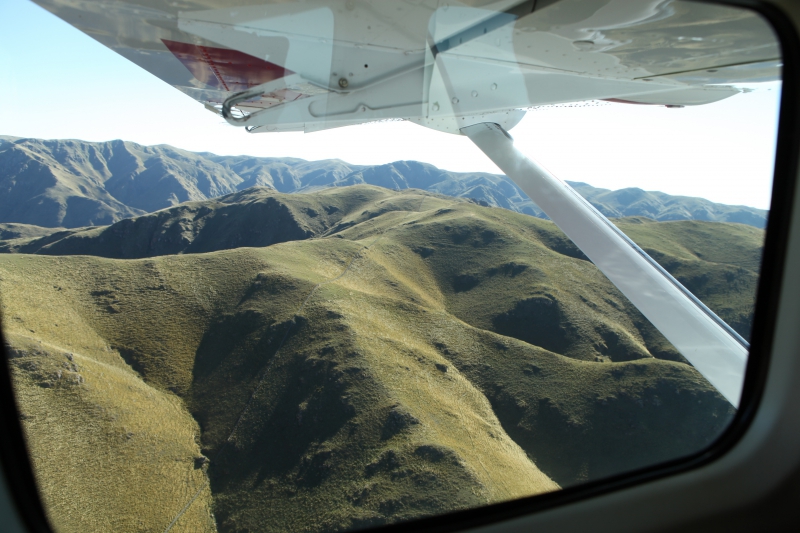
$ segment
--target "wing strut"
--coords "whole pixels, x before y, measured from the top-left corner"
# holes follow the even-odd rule
[[[481,123],[466,127],[461,130],[469,138],[516,183],[675,347],[733,406],[738,408],[748,354],[749,344],[703,304],[573,189],[517,150],[510,135],[497,124]]]

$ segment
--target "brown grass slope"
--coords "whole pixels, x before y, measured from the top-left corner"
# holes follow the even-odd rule
[[[12,348],[23,355],[12,360],[23,409],[43,487],[49,501],[92,501],[91,487],[120,479],[120,471],[142,473],[130,490],[108,491],[109,505],[89,508],[95,520],[149,520],[143,527],[164,527],[200,488],[206,467],[211,484],[176,523],[176,531],[212,528],[207,509],[212,496],[217,528],[223,531],[333,531],[390,522],[533,494],[692,453],[715,439],[734,411],[668,344],[550,222],[412,191],[398,193],[363,186],[308,195],[292,212],[315,209],[319,226],[308,228],[321,237],[250,248],[122,261],[95,257],[0,256],[0,293]],[[92,481],[85,484],[51,473],[47,450],[81,440],[86,423],[66,417],[44,417],[42,411],[56,404],[80,411],[78,400],[103,406],[109,415],[88,428],[113,436],[126,415],[143,425],[122,443],[138,458],[150,450],[174,469],[152,478],[145,466],[120,466],[123,450],[103,444],[102,461],[81,472]],[[72,354],[82,369],[107,364],[137,382],[88,398],[102,371],[80,370],[86,382],[67,386],[67,369],[43,387],[39,360],[59,362],[58,350],[44,357],[25,347],[39,341]],[[171,434],[183,444],[181,456],[165,442],[145,444],[136,434],[162,428],[156,405],[176,405]],[[206,466],[188,438],[194,427],[186,409],[199,424],[202,453],[212,461]],[[151,416],[132,408],[135,390],[147,391]],[[151,495],[155,485],[187,497],[164,501]],[[52,514],[68,530],[76,529],[55,505]],[[343,212],[326,221],[325,201]],[[700,265],[733,258],[696,258]],[[661,241],[679,244],[678,231]]]
[[[0,240],[7,241],[7,240],[26,239],[24,240],[37,238],[53,234],[56,230],[39,226],[23,224],[8,223],[10,224],[0,224]]]
[[[58,228],[48,228],[34,225],[24,224],[0,224],[0,253],[31,253],[30,250],[37,250],[42,248],[53,242],[57,242],[69,236],[86,231],[92,231],[94,227],[72,229]],[[32,246],[31,247],[31,243],[36,243]]]
[[[378,358],[375,368],[342,376],[328,359],[355,356],[345,343],[332,350],[324,334],[333,315],[326,309],[315,335],[307,336],[300,327],[285,348],[288,357],[274,365],[251,411],[257,420],[245,420],[226,454],[212,463],[213,488],[223,529],[247,527],[277,531],[335,529],[355,525],[390,521],[521,496],[557,488],[504,432],[485,398],[465,380],[447,376],[432,398],[411,391],[413,403],[385,382],[379,354],[365,353],[364,358]],[[245,297],[254,287],[236,285],[235,280],[246,279],[261,289],[274,266],[250,250],[227,252],[216,265],[204,265],[203,271],[219,281],[202,285],[231,309],[203,309],[203,297],[179,280],[192,256],[175,263],[164,257],[155,265],[137,261],[107,270],[101,265],[72,265],[71,271],[97,278],[94,294],[87,294],[95,309],[73,306],[70,311],[84,316],[160,390],[190,385],[184,395],[201,423],[206,454],[211,455],[224,439],[255,386],[255,370],[265,363],[265,351],[247,345],[256,333],[259,343],[268,344],[276,332],[282,336],[282,319],[299,301],[269,298],[257,307]],[[304,296],[311,283],[338,269],[360,246],[331,238],[332,250],[323,249],[313,269],[303,268],[314,249],[289,250],[276,258],[280,269],[292,268],[299,293],[286,296]],[[443,416],[438,407],[445,400],[466,423],[433,430],[424,426],[430,416]],[[484,455],[463,444],[479,428],[500,442]],[[97,486],[120,473],[114,465],[91,470],[92,482]],[[60,278],[71,275],[46,258],[15,255],[15,260],[49,261],[44,270]],[[196,365],[182,365],[181,353],[164,353],[185,346],[196,349]],[[39,391],[38,384],[26,382],[27,367],[17,364],[21,389]],[[153,306],[170,310],[169,328],[162,332],[152,324],[165,321],[163,314],[153,313]],[[44,487],[65,496],[77,487],[44,483]],[[428,365],[418,364],[416,379],[430,379]],[[122,489],[115,497],[127,503],[134,494]],[[307,508],[328,509],[318,515],[298,512]],[[178,511],[182,506],[164,505],[161,512]],[[14,320],[20,317],[17,307],[6,308]],[[46,464],[39,464],[44,478],[51,478]],[[135,306],[131,294],[147,296]],[[341,393],[352,388],[351,404]],[[28,406],[22,393],[23,408],[36,412],[36,406]],[[398,465],[404,465],[400,477],[394,479]],[[67,443],[75,437],[62,430]],[[161,371],[166,355],[169,372]],[[109,310],[115,300],[119,313]],[[230,360],[237,355],[250,361]],[[207,331],[198,335],[206,320]],[[94,262],[94,258],[70,258]],[[308,412],[304,427],[302,413]],[[299,337],[299,348],[292,344]]]
[[[98,333],[93,324],[94,317],[105,310],[96,310],[84,275],[91,271],[80,263],[97,263],[98,259],[52,258],[45,262],[31,261],[29,256],[7,256],[1,271],[4,330],[20,409],[38,479],[51,520],[58,531],[153,531],[163,527],[205,480],[204,472],[195,467],[195,459],[200,456],[199,428],[180,399],[142,381]],[[186,515],[183,531],[215,531],[210,509],[210,496],[204,493]]]

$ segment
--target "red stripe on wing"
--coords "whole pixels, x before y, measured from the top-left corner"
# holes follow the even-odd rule
[[[211,47],[173,41],[162,39],[163,43],[190,72],[197,80],[211,88],[238,92],[294,73],[280,66],[236,50]]]

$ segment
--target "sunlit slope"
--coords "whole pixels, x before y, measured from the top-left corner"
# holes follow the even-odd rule
[[[341,212],[311,231],[316,236],[262,247],[127,260],[82,256],[0,255],[0,285],[5,320],[14,349],[39,340],[99,364],[113,365],[139,384],[108,391],[107,405],[133,406],[134,390],[149,391],[165,405],[184,405],[199,425],[202,452],[208,459],[209,485],[176,523],[174,531],[202,529],[211,497],[220,531],[324,531],[389,522],[532,494],[692,453],[715,439],[734,411],[677,353],[549,221],[412,191],[396,192],[362,186],[298,196],[322,218],[327,194],[337,196]],[[88,394],[81,383],[67,390],[63,376],[44,388],[26,365],[34,355],[14,359],[28,431],[44,401],[59,402],[60,394]],[[183,495],[202,485],[204,466],[195,449],[186,448],[193,464],[176,462],[189,473],[156,478]],[[89,489],[42,470],[43,485],[54,502],[76,492],[90,499]],[[164,528],[193,497],[190,493],[181,503],[152,497],[147,510]],[[110,461],[90,471],[98,485],[125,470]],[[133,450],[167,450],[171,443],[141,445],[135,436],[124,443]],[[173,423],[194,430],[193,421],[179,409]],[[68,431],[72,422],[58,417],[50,431]],[[90,426],[113,434],[115,421]],[[57,446],[41,433],[35,446]],[[310,224],[296,208],[298,224]],[[723,256],[698,261],[728,261]],[[109,447],[109,457],[122,454]]]
[[[283,194],[260,186],[205,202],[191,202],[103,227],[53,230],[23,225],[0,225],[5,240],[0,240],[0,252],[63,255],[84,254],[115,258],[138,258],[183,253],[200,253],[247,246],[268,246],[275,243],[333,235],[386,209],[379,204],[398,194],[392,190],[362,185],[324,190],[308,194]],[[660,223],[644,218],[615,219],[621,228],[744,337],[748,339],[764,233],[760,229],[739,224],[686,221]],[[505,292],[505,273],[514,277],[522,272],[535,286],[536,267],[529,270],[528,243],[572,257],[585,257],[558,228],[549,222],[495,208],[483,209],[468,201],[429,194],[428,198],[439,198],[447,209],[459,208],[458,225],[448,225],[443,212],[432,229],[446,238],[440,244],[436,235],[429,235],[432,243],[447,246],[449,262],[433,259],[440,274],[450,273],[458,277],[448,281],[457,295],[452,304],[463,306],[466,313],[472,313],[473,299]],[[550,317],[560,316],[571,303],[565,300],[552,308],[548,302],[561,298],[542,289],[504,316],[473,316],[483,327],[493,320],[495,330],[518,336],[514,331],[528,328],[527,323],[519,324],[517,318],[542,311]],[[494,254],[498,244],[509,261],[495,264],[484,272],[477,269],[452,272],[451,264],[472,265],[470,249],[482,240]],[[617,361],[627,353],[642,353],[627,337],[618,338],[612,323],[603,334],[605,347],[599,344],[593,352],[615,352]],[[681,359],[647,324],[634,324],[653,349],[665,357]],[[602,312],[614,315],[610,322],[617,323],[622,315],[628,315],[630,306],[610,298]],[[587,303],[579,297],[573,303],[581,314]],[[479,221],[460,220],[465,212],[479,217]],[[563,343],[547,347],[563,351]],[[464,254],[464,259],[455,260],[452,254]],[[542,320],[540,327],[548,330],[551,326]],[[472,236],[473,230],[484,233]],[[569,276],[569,270],[558,275]],[[512,237],[507,243],[502,236]]]
[[[81,258],[34,260],[26,256],[8,256],[0,269],[4,330],[23,424],[51,523],[61,532],[159,531],[207,478],[195,462],[200,456],[200,430],[181,400],[142,381],[98,332],[92,315],[104,312],[94,309],[84,276],[102,272],[112,265],[97,265],[102,260]],[[208,494],[202,494],[187,513],[181,531],[216,531]]]
[[[243,247],[261,247],[291,240],[300,240],[322,235],[334,227],[348,226],[348,215],[360,215],[366,207],[397,193],[380,187],[361,186],[343,189],[335,188],[311,194],[292,195],[279,193],[264,187],[257,187],[215,199],[199,202],[190,202],[135,218],[121,220],[110,226],[52,230],[20,224],[0,225],[0,230],[7,234],[6,240],[0,242],[0,252],[58,255],[73,255],[82,254],[113,258],[138,258],[187,253],[199,253]],[[48,233],[36,236],[36,231]]]
[[[27,240],[53,234],[56,229],[26,224],[17,224],[13,223],[7,224],[0,224],[0,240],[6,241],[11,240],[22,239]]]
[[[243,527],[281,531],[323,530],[391,521],[529,495],[558,488],[505,433],[486,398],[453,368],[448,374],[434,367],[446,361],[428,346],[426,354],[416,354],[400,389],[394,379],[395,365],[383,352],[405,341],[403,333],[381,322],[390,336],[359,340],[357,331],[346,335],[348,322],[358,322],[365,311],[361,296],[348,294],[357,313],[347,319],[325,305],[329,290],[335,295],[343,289],[333,286],[319,290],[323,305],[309,305],[299,317],[293,314],[315,283],[336,275],[363,245],[338,239],[294,244],[288,250],[241,250],[213,256],[206,271],[227,273],[210,286],[231,309],[219,308],[201,336],[193,333],[181,318],[194,317],[203,325],[202,297],[169,283],[169,276],[198,257],[162,258],[165,292],[183,293],[179,297],[157,294],[127,315],[124,278],[134,293],[152,289],[151,265],[139,260],[110,271],[108,261],[78,257],[72,267],[101,280],[95,291],[69,310],[84,317],[131,361],[149,381],[158,382],[163,376],[151,369],[163,364],[164,347],[154,354],[149,348],[166,340],[165,332],[150,331],[140,318],[152,313],[151,304],[163,307],[177,326],[168,330],[196,350],[196,366],[171,365],[170,372],[191,384],[184,396],[201,424],[206,454],[217,459],[211,462],[212,487],[217,499],[217,516],[226,531]],[[266,380],[223,455],[216,456],[252,392],[265,365],[270,365]],[[31,265],[13,265],[37,273],[36,263],[46,260],[47,283],[70,275],[50,258],[16,256]],[[237,271],[230,263],[249,268],[247,289],[236,287]],[[65,496],[81,487],[44,483],[44,488]],[[290,323],[295,325],[281,353],[271,355],[269,345],[277,347]],[[116,287],[117,313],[98,300]],[[93,482],[120,473],[112,465]],[[22,395],[23,409],[39,411]],[[13,317],[22,318],[13,304],[5,310]],[[280,299],[271,294],[276,287],[289,298]],[[221,287],[230,282],[235,287],[227,295]],[[417,382],[431,382],[419,391]],[[267,256],[254,265],[252,257]],[[181,391],[181,383],[166,386]],[[313,507],[320,513],[299,512]],[[161,483],[178,482],[161,477]],[[184,298],[194,305],[181,306]]]

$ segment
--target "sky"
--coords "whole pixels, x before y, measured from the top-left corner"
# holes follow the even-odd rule
[[[253,135],[226,123],[199,104],[27,0],[1,0],[0,9],[0,135],[54,139],[67,138],[95,141],[122,139],[146,145],[168,144],[191,151],[206,151],[224,155],[246,154],[263,157],[295,157],[311,160],[338,158],[353,164],[380,164],[400,160],[424,161],[450,171],[500,173],[499,169],[465,137],[442,133],[405,122],[386,122],[311,133],[270,133]],[[769,208],[780,83],[771,83],[714,104],[679,109],[607,103],[585,106],[557,106],[532,109],[511,133],[518,148],[560,178],[610,189],[633,187],[679,195],[703,197],[719,203]]]

